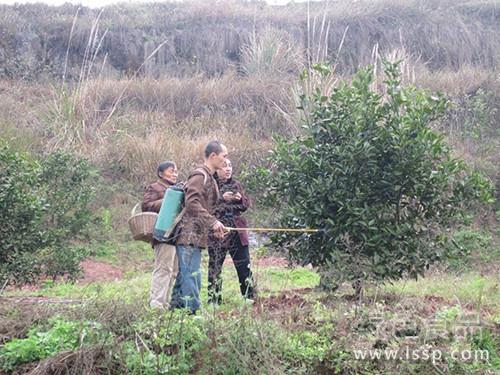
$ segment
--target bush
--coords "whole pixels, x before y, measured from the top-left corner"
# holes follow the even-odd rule
[[[0,146],[0,212],[2,225],[0,229],[0,283],[11,282],[21,284],[35,281],[42,273],[54,277],[68,273],[72,276],[77,276],[79,269],[78,263],[86,253],[80,248],[75,247],[71,244],[81,236],[92,217],[88,207],[93,193],[92,182],[93,172],[87,162],[63,153],[55,153],[37,162],[28,155],[12,151],[4,141]]]
[[[57,152],[50,155],[41,163],[42,169],[40,180],[43,195],[49,207],[45,216],[45,222],[49,229],[49,241],[53,244],[60,245],[81,235],[92,217],[89,205],[95,191],[92,186],[95,182],[96,175],[87,161],[63,152]]]
[[[91,253],[86,247],[74,245],[58,245],[47,248],[39,252],[40,257],[39,258],[42,265],[43,274],[50,277],[55,281],[58,276],[67,276],[69,280],[74,281],[83,274],[79,263]]]
[[[0,281],[3,285],[7,278],[13,278],[22,283],[29,281],[40,272],[36,259],[32,256],[40,246],[44,245],[44,239],[41,235],[43,217],[47,209],[46,201],[39,195],[41,168],[37,162],[31,159],[27,155],[14,152],[9,148],[7,144],[2,142],[0,146],[0,216],[2,225],[0,227]]]
[[[432,130],[431,126],[444,112],[448,102],[443,98],[432,96],[413,87],[401,87],[397,64],[385,63],[385,95],[372,91],[373,69],[360,70],[355,76],[351,84],[342,84],[328,97],[321,94],[319,90],[311,96],[302,95],[302,102],[310,111],[305,123],[303,134],[291,141],[280,138],[271,157],[272,169],[269,186],[269,199],[280,206],[281,220],[284,226],[320,228],[319,233],[295,235],[286,234],[274,237],[275,243],[289,246],[291,258],[303,264],[311,263],[330,273],[334,286],[343,281],[371,280],[396,280],[406,275],[416,277],[423,274],[430,264],[442,258],[442,245],[446,242],[447,234],[444,228],[460,220],[465,209],[478,200],[491,202],[491,184],[477,173],[470,172],[462,161],[453,158],[441,135]]]

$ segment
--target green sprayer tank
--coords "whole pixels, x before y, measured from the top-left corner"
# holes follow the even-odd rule
[[[166,191],[155,225],[153,236],[157,241],[164,241],[172,229],[172,226],[177,216],[181,210],[182,202],[183,204],[184,194],[182,188],[178,187],[169,187]]]

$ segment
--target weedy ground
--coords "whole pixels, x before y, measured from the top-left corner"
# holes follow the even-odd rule
[[[191,316],[182,311],[156,311],[147,307],[150,278],[151,250],[138,244],[133,244],[142,267],[123,266],[121,279],[91,281],[86,279],[74,284],[59,281],[21,290],[7,290],[0,298],[0,366],[5,374],[107,373],[156,374],[160,373],[239,374],[263,373],[276,374],[318,373],[333,374],[397,374],[401,373],[472,374],[494,373],[499,370],[498,334],[500,325],[498,273],[472,270],[458,274],[436,269],[420,280],[405,280],[390,284],[368,286],[362,297],[354,297],[352,287],[344,285],[332,295],[318,290],[319,276],[311,267],[288,267],[276,258],[263,257],[261,251],[253,255],[253,270],[260,295],[254,302],[241,299],[233,265],[228,260],[223,269],[223,304],[219,306],[207,305],[206,280],[207,256],[202,261],[203,282],[201,295],[203,307],[197,315]],[[114,263],[119,250],[108,258],[101,255],[92,265]],[[454,359],[451,353],[471,353],[470,357]]]

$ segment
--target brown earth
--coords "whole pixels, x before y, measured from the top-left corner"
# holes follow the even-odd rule
[[[123,279],[123,272],[120,268],[107,264],[107,263],[90,260],[85,260],[80,263],[83,271],[83,277],[76,281],[80,284],[88,284],[101,281],[113,281]],[[51,281],[51,278],[42,278],[37,283],[24,285],[20,287],[10,286],[6,288],[7,291],[17,289],[15,290],[28,291],[35,291],[41,289],[46,281]]]
[[[98,281],[107,281],[118,280],[123,277],[123,271],[120,269],[106,263],[90,260],[85,260],[80,264],[84,272],[84,277],[78,281],[81,283],[86,284]]]

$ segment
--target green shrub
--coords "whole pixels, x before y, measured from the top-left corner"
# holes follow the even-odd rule
[[[90,207],[90,202],[93,197],[96,174],[87,161],[63,152],[55,152],[42,161],[41,185],[43,188],[42,192],[49,207],[44,218],[49,247],[44,248],[40,260],[43,265],[43,271],[45,275],[55,278],[60,275],[68,275],[73,281],[81,274],[80,261],[88,255],[88,251],[85,247],[72,245],[75,241],[83,237],[88,226],[93,219]]]
[[[62,245],[46,248],[39,252],[40,258],[40,262],[42,265],[43,274],[51,277],[55,280],[58,276],[67,275],[70,281],[74,281],[83,274],[79,263],[89,255],[89,251],[85,246],[69,245],[66,246]]]
[[[286,333],[276,322],[257,319],[243,312],[243,314],[233,319],[223,319],[217,318],[213,323],[212,331],[213,339],[211,346],[214,348],[206,353],[206,370],[212,369],[213,373],[229,375],[238,374],[254,374],[271,369],[277,374],[286,373],[287,359],[284,355],[286,344]],[[301,368],[300,360],[297,367],[297,361],[293,359],[294,368]],[[291,347],[288,354],[295,349]]]
[[[69,241],[79,238],[92,218],[89,204],[93,196],[96,174],[87,161],[63,152],[55,152],[40,162],[42,168],[40,180],[43,195],[49,207],[44,219],[48,229],[49,242],[58,246],[64,245]]]
[[[0,142],[0,221],[3,225],[0,225],[0,281],[2,285],[9,278],[14,278],[20,282],[26,282],[31,280],[39,274],[39,265],[33,255],[45,242],[42,226],[44,214],[47,210],[46,199],[38,194],[40,187],[41,166],[28,155],[12,151],[5,142]]]
[[[89,204],[93,194],[93,170],[86,161],[67,154],[58,152],[37,160],[28,155],[14,152],[3,140],[0,144],[0,218],[3,224],[0,228],[0,283],[10,282],[21,284],[35,281],[40,274],[54,277],[67,274],[74,278],[79,272],[79,263],[86,253],[85,249],[73,246],[75,240],[81,239],[87,225],[92,219]]]
[[[478,201],[492,202],[491,184],[479,174],[470,172],[462,161],[453,158],[442,136],[431,129],[434,121],[442,116],[447,104],[445,99],[415,88],[401,86],[397,65],[385,63],[386,80],[383,95],[372,91],[373,71],[369,69],[359,71],[350,84],[340,84],[328,98],[318,90],[310,97],[302,96],[303,107],[308,108],[302,134],[290,141],[279,138],[270,159],[272,166],[269,181],[269,200],[280,208],[282,224],[287,227],[308,227],[321,229],[317,234],[285,234],[273,237],[275,243],[287,246],[292,259],[304,264],[311,263],[329,274],[334,287],[343,281],[372,280],[396,280],[406,275],[416,277],[423,274],[429,265],[441,259],[447,235],[443,228],[460,221],[466,208]]]

